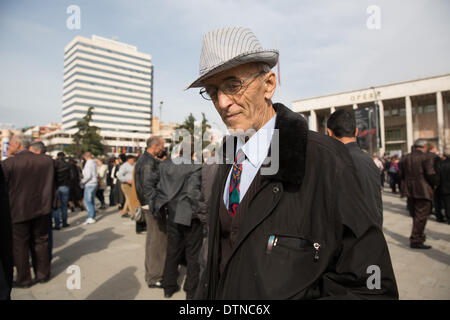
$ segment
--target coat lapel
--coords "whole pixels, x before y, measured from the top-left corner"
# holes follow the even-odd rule
[[[272,105],[277,113],[275,128],[279,130],[279,134],[278,151],[275,143],[271,143],[270,156],[273,156],[277,152],[279,156],[279,169],[275,174],[261,176],[261,182],[257,191],[249,201],[248,211],[241,223],[237,242],[233,249],[229,259],[226,263],[224,271],[226,273],[227,267],[232,258],[243,242],[253,230],[273,212],[282,197],[284,185],[300,187],[305,174],[306,152],[308,129],[306,121],[303,117],[293,112],[280,103]],[[258,200],[257,206],[251,204]]]

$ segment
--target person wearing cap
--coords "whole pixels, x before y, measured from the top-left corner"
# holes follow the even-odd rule
[[[207,263],[196,295],[197,299],[315,299],[319,298],[352,299],[364,298],[398,299],[398,291],[387,245],[378,221],[379,217],[376,208],[367,205],[362,192],[362,186],[355,174],[352,159],[344,144],[328,136],[309,130],[305,119],[282,104],[271,102],[276,89],[276,74],[270,70],[278,63],[279,51],[271,49],[263,49],[253,32],[249,28],[233,27],[213,30],[204,36],[200,60],[200,76],[187,88],[200,88],[200,94],[214,105],[230,134],[224,138],[223,145],[216,154],[218,166],[209,203],[209,233]]]
[[[412,232],[410,238],[410,247],[416,249],[429,249],[432,247],[424,244],[426,238],[424,232],[427,219],[431,211],[431,205],[434,195],[434,187],[437,183],[437,176],[434,167],[433,159],[427,154],[426,141],[422,139],[419,139],[414,142],[414,150],[410,153],[404,156],[399,163],[400,177],[403,182],[403,191],[407,198],[407,206],[413,221]]]

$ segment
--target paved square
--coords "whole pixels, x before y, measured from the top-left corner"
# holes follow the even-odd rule
[[[92,225],[82,225],[87,216],[87,211],[81,212],[69,213],[69,228],[54,231],[54,245],[52,267],[52,278],[48,283],[35,285],[28,289],[13,289],[11,299],[164,299],[162,289],[149,289],[144,280],[144,258],[145,234],[135,234],[135,223],[129,219],[121,218],[116,207],[98,211],[98,222]],[[406,200],[385,190],[383,194],[384,216],[384,232],[389,248],[401,299],[450,299],[450,225],[436,222],[434,216],[430,217],[426,227],[427,243],[434,247],[429,250],[414,250],[409,248],[409,237],[412,227],[412,220],[406,210]],[[81,289],[68,289],[67,283],[72,275],[66,272],[71,265],[79,266],[81,274]],[[185,299],[185,293],[181,291],[174,295],[171,299]],[[179,281],[182,282],[186,270],[182,267]]]

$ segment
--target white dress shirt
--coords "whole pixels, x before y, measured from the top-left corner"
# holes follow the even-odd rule
[[[241,203],[248,189],[266,157],[267,157],[273,134],[275,127],[276,113],[270,120],[251,137],[249,139],[246,143],[239,137],[237,141],[235,156],[236,156],[241,148],[247,158],[242,163],[242,169],[240,181],[240,203]],[[223,198],[226,208],[228,208],[229,198],[229,190],[231,174],[233,168],[231,167],[224,190]]]

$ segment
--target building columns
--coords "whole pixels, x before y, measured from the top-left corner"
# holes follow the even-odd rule
[[[413,127],[412,108],[412,104],[411,97],[406,95],[405,100],[406,121],[407,141],[407,153],[411,152],[411,147],[412,147],[414,143],[413,138]]]
[[[317,116],[315,110],[311,110],[310,113],[310,121],[309,119],[310,130],[316,131],[316,132],[318,131],[317,120]]]
[[[379,155],[382,156],[384,155],[385,151],[385,132],[384,113],[384,105],[382,100],[378,100],[380,101],[377,101],[379,109],[379,119],[380,129],[379,127],[380,132],[381,142],[381,146],[379,151]]]
[[[437,92],[436,95],[437,114],[438,134],[438,148],[440,154],[442,154],[444,149],[445,140],[444,131],[444,116],[443,103],[443,99],[442,92]]]

